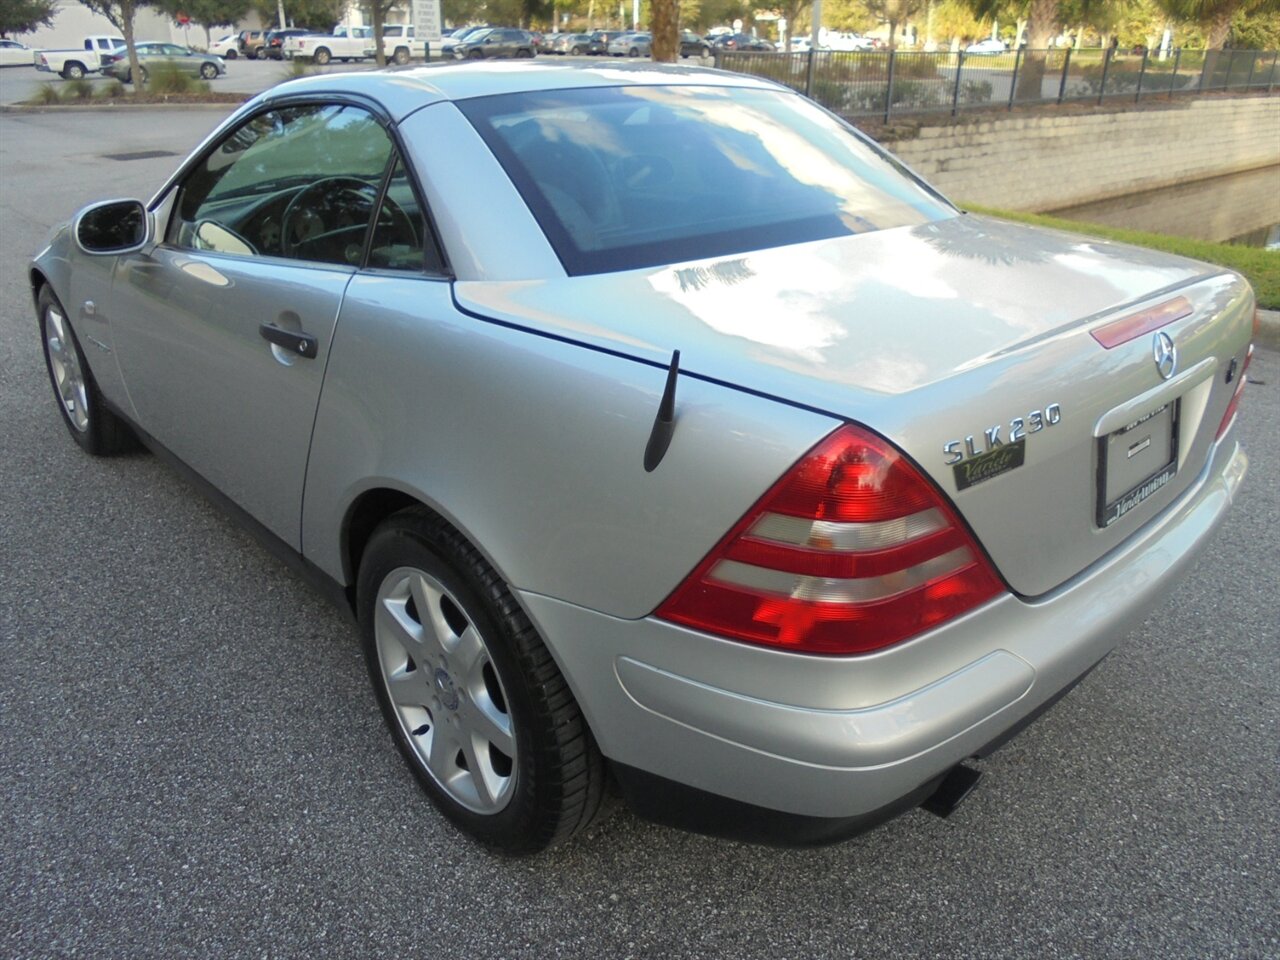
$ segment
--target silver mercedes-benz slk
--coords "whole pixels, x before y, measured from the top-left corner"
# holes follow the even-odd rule
[[[283,84],[251,100],[200,145],[150,201],[116,200],[86,208],[36,256],[29,274],[51,380],[71,436],[91,454],[110,454],[140,440],[170,460],[357,618],[374,687],[395,741],[440,811],[485,843],[513,852],[542,849],[590,823],[611,780],[640,814],[708,832],[788,842],[836,840],[920,803],[946,814],[975,778],[963,761],[992,750],[1072,687],[1172,585],[1223,519],[1248,465],[1233,428],[1251,351],[1254,295],[1239,275],[1182,258],[963,214],[883,150],[804,98],[760,79],[700,69],[487,63],[314,77]]]

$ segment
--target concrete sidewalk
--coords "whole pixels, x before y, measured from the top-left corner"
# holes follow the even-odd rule
[[[1258,310],[1260,322],[1260,328],[1255,342],[1259,345],[1276,349],[1280,349],[1280,310]]]

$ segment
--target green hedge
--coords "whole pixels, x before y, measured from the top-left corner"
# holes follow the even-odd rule
[[[1025,223],[1068,231],[1165,251],[1229,268],[1245,276],[1254,288],[1260,308],[1280,310],[1280,252],[1261,249],[1079,222],[1044,215],[1016,212],[964,204],[963,208],[973,212]]]

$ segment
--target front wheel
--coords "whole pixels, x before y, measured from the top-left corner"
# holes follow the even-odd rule
[[[583,55],[583,48],[576,46],[572,48],[571,53],[574,56],[579,56]]]
[[[358,584],[358,611],[367,665],[384,717],[401,752],[437,808],[456,825],[488,845],[509,853],[533,853],[567,838],[591,822],[603,796],[604,764],[581,712],[554,660],[505,584],[474,547],[442,519],[421,507],[395,514],[374,533],[361,561]]]
[[[38,294],[37,304],[44,358],[65,425],[76,443],[88,453],[101,456],[110,455],[130,449],[133,445],[133,437],[127,425],[107,407],[97,387],[63,307],[49,286],[45,285]]]
[[[403,65],[408,63],[410,59],[410,53],[408,49],[402,47],[396,49],[392,60],[398,65]]]
[[[316,64],[322,66],[328,64],[331,59],[331,52],[327,49],[322,47],[315,50],[314,55],[314,60]]]
[[[469,53],[468,58],[474,60],[479,60],[484,58],[483,53],[479,50],[474,50]]]
[[[211,80],[217,77],[218,73],[217,67],[212,64],[206,62],[200,66],[200,76],[206,80]]]
[[[633,47],[628,50],[628,57],[636,58],[640,55],[638,48]]]
[[[224,55],[224,59],[229,60],[233,60],[237,59],[238,55],[236,49],[228,49]]]
[[[86,75],[86,68],[81,64],[77,62],[66,63],[62,72],[62,76],[66,79],[71,80],[83,79]]]

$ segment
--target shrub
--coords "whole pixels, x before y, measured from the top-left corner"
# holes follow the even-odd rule
[[[63,99],[70,99],[87,100],[93,97],[94,91],[93,85],[87,78],[78,78],[67,81],[66,86],[66,92]]]
[[[115,99],[123,97],[126,93],[126,89],[123,83],[118,80],[113,80],[99,89],[99,97],[109,99]]]
[[[156,94],[185,94],[198,91],[199,83],[193,78],[179,69],[175,65],[164,62],[158,62],[147,68],[147,87],[149,92]]]
[[[37,94],[32,99],[32,103],[47,105],[61,103],[61,97],[58,90],[53,83],[46,82],[41,85]]]

